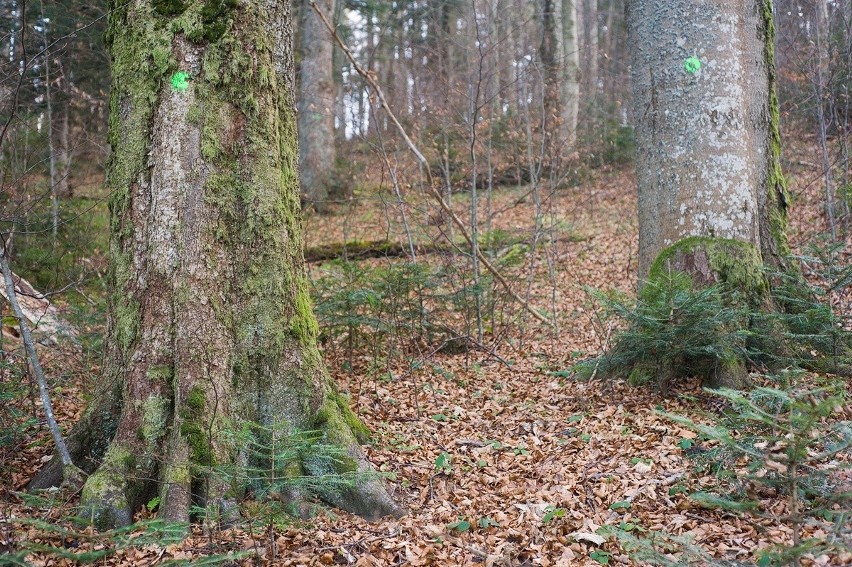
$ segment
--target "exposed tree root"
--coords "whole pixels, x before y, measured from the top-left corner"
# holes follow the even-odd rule
[[[92,419],[102,413],[93,405],[69,437],[69,449],[86,467],[89,477],[83,483],[83,475],[63,469],[58,458],[47,464],[29,484],[30,491],[70,482],[78,489],[82,487],[80,516],[103,529],[131,524],[135,511],[159,494],[159,516],[169,521],[186,522],[191,520],[190,509],[198,505],[206,507],[209,515],[224,523],[233,523],[239,517],[236,503],[241,487],[231,486],[215,472],[193,463],[189,445],[180,432],[164,436],[159,444],[141,453],[116,438],[101,455],[92,453],[92,447],[106,447],[105,435],[110,431],[103,425],[114,421]],[[359,444],[366,436],[367,431],[341,397],[328,393],[328,399],[315,416],[315,424],[320,435],[317,441],[343,448],[347,457],[332,469],[319,466],[307,459],[291,463],[287,473],[292,477],[317,476],[330,474],[353,473],[353,485],[341,488],[330,485],[326,488],[321,480],[315,484],[319,487],[312,493],[296,485],[275,497],[288,504],[287,510],[302,518],[312,515],[317,497],[331,505],[371,520],[389,515],[400,517],[405,513],[387,491],[380,477],[367,460]],[[237,457],[246,466],[247,457]]]

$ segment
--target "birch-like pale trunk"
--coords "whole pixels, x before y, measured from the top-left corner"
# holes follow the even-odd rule
[[[577,31],[577,0],[561,0],[561,17],[560,24],[562,77],[560,84],[560,139],[562,151],[566,155],[572,153],[576,148],[576,139],[579,114],[580,84],[579,51]]]
[[[599,75],[598,4],[598,0],[585,0],[586,6],[586,12],[584,20],[586,35],[586,44],[585,48],[586,56],[586,72],[584,76],[586,83],[587,90],[586,92],[587,102],[593,102],[597,99]]]

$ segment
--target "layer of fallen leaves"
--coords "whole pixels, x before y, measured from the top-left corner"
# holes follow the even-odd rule
[[[696,544],[722,558],[750,560],[761,547],[791,541],[791,532],[781,522],[755,521],[697,507],[686,495],[712,480],[696,473],[683,448],[697,436],[660,415],[657,409],[702,418],[706,399],[697,382],[679,384],[673,398],[663,399],[651,391],[599,380],[583,383],[571,378],[570,366],[578,357],[601,351],[613,332],[599,317],[583,286],[630,291],[635,283],[637,241],[631,178],[622,172],[593,178],[581,187],[560,191],[547,201],[549,215],[577,237],[557,240],[539,250],[532,274],[528,263],[513,274],[533,303],[559,316],[557,331],[524,323],[512,338],[495,346],[499,358],[474,350],[453,355],[431,352],[424,364],[415,365],[401,356],[382,361],[382,372],[368,372],[375,361],[362,354],[355,364],[329,354],[328,363],[340,386],[376,436],[367,453],[374,464],[387,475],[392,493],[409,511],[403,519],[369,523],[345,513],[329,511],[310,522],[287,527],[243,524],[232,529],[209,531],[198,525],[182,544],[130,546],[99,562],[105,565],[162,564],[236,552],[250,552],[251,558],[226,560],[236,564],[317,565],[572,565],[625,564],[631,561],[618,545],[595,534],[601,526],[632,526],[690,536]],[[15,455],[4,455],[0,539],[0,551],[14,550],[24,539],[84,552],[109,544],[90,531],[83,537],[52,536],[34,528],[22,529],[14,518],[33,517],[61,523],[75,502],[73,494],[52,508],[24,504],[16,494],[48,455],[50,445],[44,427],[33,427],[29,442]],[[369,203],[338,210],[338,216],[311,218],[308,242],[313,243],[405,234],[398,206]],[[495,194],[493,225],[520,232],[529,231],[535,200],[522,189]],[[59,419],[67,428],[82,411],[81,376],[68,376],[55,399]],[[406,220],[421,215],[415,238],[433,238],[442,221],[430,222],[431,204],[414,202]],[[68,565],[72,560],[36,554],[28,558],[34,565]],[[42,350],[55,372],[65,366],[63,355]],[[762,504],[782,517],[787,507],[781,498]],[[815,558],[815,565],[852,558]]]

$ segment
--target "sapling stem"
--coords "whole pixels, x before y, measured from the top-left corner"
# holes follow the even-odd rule
[[[47,422],[64,468],[73,464],[71,457],[54,415],[51,401],[48,392],[46,378],[35,349],[34,342],[29,327],[17,298],[13,276],[7,257],[7,245],[5,239],[0,238],[0,268],[3,274],[9,302],[18,321],[25,349],[37,381]]]

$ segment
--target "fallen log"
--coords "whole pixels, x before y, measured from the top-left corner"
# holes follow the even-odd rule
[[[314,263],[338,259],[359,260],[378,258],[402,257],[409,255],[409,247],[402,243],[388,241],[388,240],[338,242],[307,248],[304,253],[305,262]],[[415,253],[420,254],[444,254],[452,252],[453,248],[447,244],[432,243],[415,244]],[[586,241],[587,237],[576,234],[568,234],[559,236],[549,241],[559,243],[576,243]],[[507,246],[527,243],[522,240],[508,242]]]
[[[66,321],[62,317],[55,305],[53,305],[45,295],[37,290],[27,280],[16,274],[12,273],[16,296],[23,316],[39,337],[39,342],[43,344],[56,344],[60,337],[70,338],[76,342],[77,334],[74,328]],[[8,304],[10,301],[5,286],[0,286],[0,295]],[[14,327],[4,320],[3,327]]]
[[[386,240],[378,240],[374,241],[353,241],[332,243],[309,248],[305,250],[305,261],[311,263],[326,261],[341,258],[356,260],[390,257],[402,257],[408,255],[410,251],[407,245]],[[415,252],[425,254],[450,252],[451,248],[446,245],[434,244],[423,244],[415,246]]]

